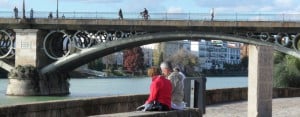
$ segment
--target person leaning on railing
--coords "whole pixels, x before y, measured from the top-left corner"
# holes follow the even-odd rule
[[[50,12],[48,18],[51,19],[53,18],[52,12]]]
[[[65,19],[64,13],[62,16],[62,19]]]

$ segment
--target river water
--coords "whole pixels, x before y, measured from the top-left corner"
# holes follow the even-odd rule
[[[97,97],[106,96],[116,96],[120,95],[139,94],[145,94],[149,93],[149,86],[151,82],[151,79],[147,77],[143,78],[102,78],[96,79],[98,78],[92,79],[70,79],[70,90],[71,94],[67,96],[25,96],[27,97],[19,96],[6,96],[5,94],[8,82],[8,79],[0,79],[0,106],[5,106],[9,105],[29,103],[45,101],[54,100],[76,99],[77,98]],[[247,77],[207,77],[207,84],[206,82],[207,89],[229,88],[242,87],[247,87],[248,83]]]

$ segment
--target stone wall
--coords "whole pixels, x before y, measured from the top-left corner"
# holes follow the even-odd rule
[[[228,88],[226,89],[217,89],[207,90],[206,93],[206,105],[221,103],[228,102],[236,101],[247,100],[248,96],[248,88]],[[292,97],[300,97],[300,88],[273,88],[273,98],[277,98]]]
[[[148,96],[149,95],[143,94],[145,95],[132,95],[128,96],[108,97],[95,98],[79,99],[68,100],[56,101],[43,102],[31,104],[15,105],[3,107],[0,107],[0,117],[4,116],[23,117],[54,117],[52,116],[59,117],[78,117],[95,115],[112,113],[133,111],[139,106],[144,103]],[[232,101],[247,100],[247,88],[230,88],[228,89],[215,89],[206,91],[206,104],[213,104],[227,102]],[[300,97],[300,89],[294,88],[277,88],[273,90],[273,97],[277,98],[280,97]]]
[[[91,115],[106,114],[120,112],[126,112],[135,110],[136,108],[137,107],[144,103],[148,95],[133,95],[129,96],[107,97],[96,98],[80,99],[69,100],[55,101],[44,102],[31,104],[16,105],[4,107],[0,107],[0,117],[6,116],[13,117],[82,117]]]
[[[43,95],[68,95],[69,93],[69,77],[68,73],[64,73],[58,72],[48,73],[43,75],[39,75],[35,67],[31,65],[27,65],[21,66],[19,65],[9,72],[8,79],[9,79],[9,83],[7,87],[7,91],[6,93],[7,95],[20,96]]]
[[[247,100],[248,93],[248,89],[246,88],[228,88],[226,89],[217,89],[207,90],[206,93],[206,105],[214,104],[219,103],[234,101],[245,100]]]

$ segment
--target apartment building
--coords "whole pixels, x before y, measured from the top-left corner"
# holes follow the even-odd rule
[[[199,40],[198,46],[199,44],[199,50],[198,55],[199,53],[200,67],[202,69],[224,69],[224,65],[225,63],[232,64],[238,64],[241,62],[240,57],[240,48],[241,44],[236,42],[227,42],[220,40]]]

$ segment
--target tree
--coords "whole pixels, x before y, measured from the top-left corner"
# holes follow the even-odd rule
[[[240,63],[243,70],[247,70],[248,68],[248,63],[249,59],[248,61],[248,56],[243,56],[241,60],[241,63]]]
[[[194,72],[194,67],[198,66],[199,64],[199,58],[190,52],[182,48],[183,49],[178,50],[175,54],[168,59],[172,64],[172,66],[179,66],[183,71],[184,72],[188,75],[189,74],[193,74]]]
[[[153,53],[153,65],[155,66],[159,66],[160,64],[163,60],[163,52],[161,52],[157,50],[156,49]]]
[[[274,78],[273,82],[274,87],[300,87],[300,60],[292,56],[277,52],[276,54],[275,52],[274,65],[275,69],[274,70]]]
[[[159,66],[161,62],[162,62],[164,58],[163,57],[163,49],[161,48],[163,48],[161,43],[159,43],[157,48],[158,49],[154,50],[153,55],[153,65],[155,66]]]
[[[102,58],[102,63],[105,64],[106,68],[106,70],[108,70],[112,71],[113,69],[113,64],[117,63],[116,62],[116,58],[114,54],[109,54],[111,55],[108,55]]]
[[[88,68],[91,69],[95,70],[102,71],[103,67],[102,59],[100,58],[98,59],[97,59],[88,63]]]
[[[123,61],[124,67],[129,72],[133,73],[137,71],[137,70],[141,70],[144,69],[144,54],[141,48],[139,47],[134,47],[136,48],[127,49],[123,51],[123,59],[124,57]]]

